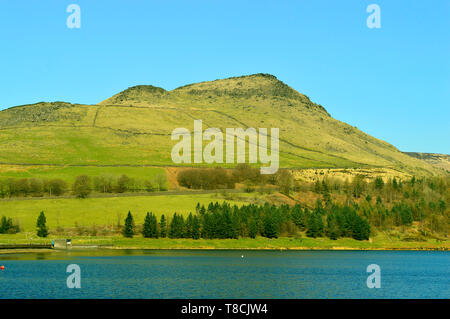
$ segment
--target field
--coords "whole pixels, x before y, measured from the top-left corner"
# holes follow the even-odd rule
[[[69,185],[73,183],[76,176],[85,174],[91,177],[103,175],[110,175],[116,177],[124,174],[131,178],[144,179],[150,179],[154,177],[158,174],[165,174],[164,168],[152,167],[112,167],[90,166],[51,166],[45,165],[35,166],[13,165],[0,165],[0,178],[6,178],[10,177],[17,178],[32,178],[34,177],[51,179],[58,178],[66,181]]]
[[[195,211],[195,207],[198,202],[206,205],[213,201],[224,201],[213,194],[192,194],[190,195],[133,196],[119,197],[95,198],[78,199],[76,198],[47,199],[7,200],[0,200],[0,216],[7,216],[18,222],[22,229],[22,231],[35,233],[37,216],[43,210],[47,219],[47,224],[50,229],[60,227],[75,227],[75,222],[80,226],[108,226],[117,225],[119,221],[122,225],[128,211],[132,211],[136,224],[142,224],[145,216],[147,212],[154,212],[159,218],[161,214],[171,215],[175,212],[185,215]],[[243,203],[242,201],[227,200],[229,203],[239,205]]]

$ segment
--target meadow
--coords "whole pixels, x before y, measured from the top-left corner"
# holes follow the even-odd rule
[[[54,179],[58,178],[64,180],[70,185],[72,184],[77,176],[84,174],[91,177],[103,175],[109,175],[117,177],[124,174],[131,178],[142,179],[150,179],[159,174],[165,174],[164,168],[154,167],[137,167],[115,166],[111,167],[91,166],[57,166],[41,165],[37,166],[15,165],[0,165],[0,178],[29,178]]]
[[[162,213],[170,216],[175,212],[185,215],[195,211],[197,203],[208,205],[212,201],[224,201],[213,194],[191,194],[189,195],[132,196],[120,197],[92,198],[78,199],[79,198],[26,199],[0,200],[0,216],[10,217],[20,225],[22,232],[32,232],[34,235],[36,228],[36,221],[40,212],[44,211],[47,221],[47,225],[50,229],[60,227],[64,228],[67,227],[71,228],[77,226],[115,226],[119,223],[122,225],[128,211],[131,211],[137,225],[143,223],[146,212],[153,212],[159,219]],[[226,200],[232,204],[241,205],[245,202],[238,200]]]

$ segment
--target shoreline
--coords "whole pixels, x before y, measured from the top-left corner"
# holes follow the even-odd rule
[[[249,247],[231,248],[209,247],[173,247],[169,248],[147,247],[124,246],[106,247],[79,247],[75,246],[68,249],[50,249],[46,248],[38,249],[0,249],[0,255],[20,254],[29,253],[42,253],[65,252],[99,251],[130,250],[138,251],[141,250],[169,251],[180,251],[184,250],[195,251],[206,251],[210,250],[219,251],[449,251],[449,247],[417,247],[413,248],[403,247],[395,247],[385,248],[373,247],[369,248],[359,247],[304,247],[301,246],[297,247]]]
[[[214,250],[219,251],[251,250],[258,251],[315,251],[320,250],[351,251],[450,251],[450,241],[430,238],[425,241],[404,241],[398,238],[389,238],[380,233],[376,236],[365,241],[360,241],[350,238],[341,238],[334,240],[324,237],[317,238],[305,237],[288,237],[268,238],[259,236],[255,238],[221,239],[160,238],[146,238],[139,236],[128,238],[120,236],[76,236],[64,238],[60,236],[51,236],[47,238],[26,238],[23,234],[7,235],[0,235],[0,256],[6,254],[39,252],[78,251],[84,252],[95,251],[134,250],[175,251],[185,250],[198,251]],[[58,245],[54,248],[50,248],[52,240]],[[72,245],[66,245],[66,240],[70,240]]]

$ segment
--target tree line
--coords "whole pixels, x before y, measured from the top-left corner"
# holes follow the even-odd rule
[[[157,191],[168,191],[168,183],[166,175],[161,173],[150,179],[136,179],[123,174],[119,176],[107,175],[101,175],[92,177],[87,175],[80,175],[76,177],[74,182],[70,185],[64,180],[57,178],[53,179],[29,178],[8,178],[0,179],[0,198],[8,197],[31,196],[35,197],[50,196],[60,196],[70,193],[81,198],[87,197],[93,191],[100,193],[118,193],[144,191],[150,192]]]
[[[353,238],[359,240],[367,240],[375,229],[387,229],[397,226],[409,227],[416,221],[425,224],[430,231],[448,231],[448,215],[444,207],[435,207],[433,212],[430,216],[421,203],[415,203],[404,201],[397,202],[389,209],[379,198],[373,206],[367,199],[359,204],[353,201],[348,204],[340,204],[325,197],[326,201],[318,198],[313,208],[297,204],[292,206],[285,204],[277,206],[267,202],[263,205],[250,204],[239,206],[225,202],[221,204],[212,202],[207,206],[196,204],[195,213],[191,213],[186,217],[181,214],[175,213],[168,215],[162,214],[158,220],[157,216],[151,212],[147,213],[142,225],[136,226],[132,212],[128,212],[122,231],[124,237],[131,237],[139,233],[148,238],[170,237],[168,238],[218,239],[247,237],[252,238],[259,236],[270,238],[276,238],[280,236],[293,236],[300,232],[305,232],[307,237],[328,237],[333,240],[344,237]],[[38,235],[48,234],[48,230],[45,225],[45,215],[42,211],[37,221]],[[3,217],[0,222],[0,230],[12,232],[15,227],[10,219]]]
[[[332,239],[336,239],[340,237],[349,237],[359,240],[365,240],[369,239],[371,228],[366,218],[359,215],[354,208],[347,206],[334,206],[331,212],[318,201],[316,207],[311,210],[298,204],[293,206],[285,205],[277,206],[267,203],[263,205],[250,204],[239,207],[225,202],[221,204],[212,202],[206,207],[197,203],[195,214],[191,213],[185,218],[183,215],[175,213],[169,218],[162,214],[158,223],[156,215],[148,212],[141,229],[143,237],[150,238],[168,237],[173,238],[212,239],[241,238],[245,237],[254,238],[261,236],[269,238],[276,238],[285,233],[292,235],[299,231],[305,231],[308,237],[320,237],[327,236]],[[132,213],[129,210],[122,232],[125,237],[132,237],[138,233]]]
[[[386,230],[396,226],[407,227],[411,226],[413,222],[417,222],[421,233],[430,232],[447,236],[450,224],[450,213],[448,205],[449,191],[449,177],[410,178],[403,180],[392,178],[384,180],[379,176],[370,181],[358,174],[351,182],[334,179],[324,178],[310,185],[309,191],[320,195],[325,203],[330,203],[332,198],[343,197],[346,204],[356,207],[360,215],[365,216],[371,225],[381,230]]]
[[[208,190],[215,189],[234,189],[237,183],[244,184],[247,190],[251,191],[254,186],[260,186],[268,184],[279,186],[281,192],[286,193],[293,187],[293,176],[286,170],[279,170],[276,174],[268,175],[261,174],[259,168],[253,167],[243,162],[232,169],[225,169],[220,167],[212,168],[194,168],[182,170],[177,176],[177,180],[180,185],[192,189],[204,189]]]

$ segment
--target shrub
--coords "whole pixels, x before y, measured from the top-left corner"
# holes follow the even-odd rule
[[[20,230],[19,226],[14,224],[11,218],[8,218],[4,216],[2,216],[2,217],[0,220],[0,234],[14,234],[19,232]]]

